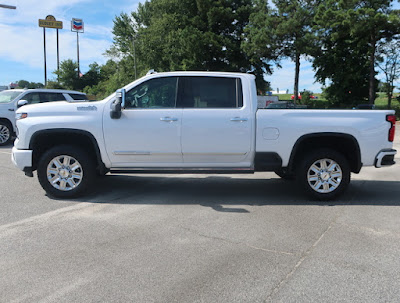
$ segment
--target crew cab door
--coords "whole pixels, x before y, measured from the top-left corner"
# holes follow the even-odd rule
[[[241,78],[217,77],[192,77],[188,76],[179,78],[180,93],[179,106],[183,106],[182,129],[182,150],[185,166],[202,167],[248,167],[252,165],[250,156],[253,132],[253,113],[249,104],[244,105]]]
[[[180,140],[182,109],[176,108],[178,77],[161,77],[145,81],[126,92],[125,101],[125,107],[122,111],[120,119],[111,119],[109,111],[105,110],[104,115],[104,136],[107,152],[113,167],[152,167],[179,166],[182,162],[182,158]]]

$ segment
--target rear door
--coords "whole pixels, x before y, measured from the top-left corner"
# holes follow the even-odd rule
[[[183,107],[182,124],[182,136],[181,140],[183,159],[185,166],[202,167],[250,167],[251,163],[249,155],[251,149],[253,121],[251,106],[243,104],[243,97],[241,79],[232,77],[191,77],[180,77],[179,83],[180,87],[180,93],[179,106]]]

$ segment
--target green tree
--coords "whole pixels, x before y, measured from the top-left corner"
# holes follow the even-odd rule
[[[340,103],[349,105],[367,101],[374,103],[377,84],[375,77],[376,44],[384,38],[389,38],[398,32],[398,13],[390,9],[390,0],[376,0],[362,1],[358,0],[344,1],[327,0],[322,2],[319,6],[314,20],[316,24],[314,28],[318,42],[314,54],[315,59],[313,63],[317,80],[324,84],[327,80],[331,83],[327,89],[328,97],[336,106]]]
[[[30,83],[29,81],[23,80],[19,80],[18,82],[17,80],[18,88],[28,88],[28,87]]]
[[[18,82],[17,80],[18,88],[26,88],[30,89],[41,88],[45,86],[41,83],[37,82],[30,82],[26,80],[19,80]]]
[[[113,31],[114,37],[114,46],[106,53],[110,56],[125,59],[125,68],[129,68],[126,72],[135,76],[135,66],[140,76],[150,69],[159,71],[188,70],[237,71],[243,72],[252,71],[257,75],[258,83],[266,89],[266,83],[263,79],[264,69],[269,67],[260,60],[250,60],[242,50],[241,45],[244,38],[244,28],[248,24],[250,14],[255,11],[254,0],[151,0],[139,5],[137,11],[127,14],[122,14],[115,18]]]
[[[276,9],[271,9],[265,4],[263,8],[259,9],[251,16],[250,25],[247,29],[248,39],[245,44],[244,48],[251,58],[259,56],[265,61],[274,60],[280,68],[279,61],[283,58],[289,58],[295,63],[294,82],[294,90],[295,102],[298,101],[299,89],[300,57],[310,55],[313,18],[319,1],[313,0],[272,0]]]
[[[377,65],[380,70],[384,73],[386,82],[382,83],[383,90],[386,94],[388,99],[388,108],[391,108],[391,103],[393,95],[394,85],[394,81],[400,78],[400,51],[399,53],[400,45],[400,40],[388,40],[390,41],[385,41],[378,46],[377,51],[378,55],[377,60]]]
[[[61,85],[63,87],[67,89],[76,90],[80,90],[83,88],[81,79],[78,76],[78,66],[76,62],[70,59],[66,59],[68,60],[61,61],[59,70],[54,71],[53,73],[58,76],[58,81]]]

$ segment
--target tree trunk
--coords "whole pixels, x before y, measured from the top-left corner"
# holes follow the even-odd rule
[[[300,63],[300,55],[297,51],[296,53],[295,58],[295,71],[294,88],[294,103],[296,104],[298,103],[298,99],[299,91],[298,89],[299,83]]]
[[[369,75],[369,104],[374,104],[375,98],[375,62],[376,42],[376,38],[375,33],[372,33],[370,38],[372,39],[370,40],[371,46],[370,62]]]
[[[387,95],[388,99],[388,109],[391,109],[391,102],[393,95],[394,85],[393,87],[393,82],[388,82],[389,86],[388,85],[388,90],[389,90]]]

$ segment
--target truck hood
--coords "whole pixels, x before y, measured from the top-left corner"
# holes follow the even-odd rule
[[[28,113],[28,116],[60,116],[83,115],[92,115],[95,113],[101,113],[104,107],[105,103],[104,101],[87,102],[77,101],[79,102],[58,101],[56,102],[51,102],[35,104],[30,105],[26,105],[18,109],[15,113]]]

